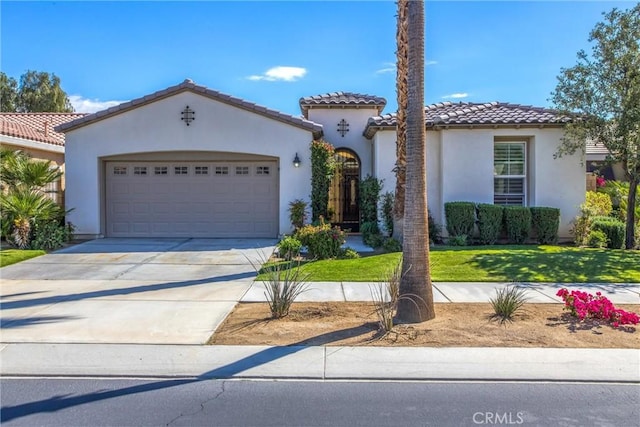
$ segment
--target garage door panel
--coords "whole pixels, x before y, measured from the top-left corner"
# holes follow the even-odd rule
[[[108,162],[106,169],[106,225],[108,237],[276,237],[278,218],[277,170],[276,162],[208,163],[182,162],[162,163]]]

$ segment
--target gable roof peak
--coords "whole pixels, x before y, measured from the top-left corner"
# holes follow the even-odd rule
[[[304,97],[300,98],[299,103],[303,115],[307,117],[309,108],[319,107],[324,108],[351,106],[358,108],[363,106],[376,108],[378,115],[382,112],[387,102],[385,98],[367,94],[363,94],[352,92],[340,91]]]

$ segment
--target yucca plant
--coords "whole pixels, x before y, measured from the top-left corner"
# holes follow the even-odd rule
[[[493,319],[498,319],[502,325],[507,321],[512,322],[514,314],[523,307],[527,300],[526,294],[526,290],[515,285],[511,285],[501,289],[496,289],[496,297],[489,299],[495,313],[490,317]]]

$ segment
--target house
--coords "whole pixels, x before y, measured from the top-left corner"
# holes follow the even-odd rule
[[[592,141],[588,141],[586,145],[585,155],[587,179],[587,189],[593,191],[597,189],[596,181],[596,177],[600,176],[607,181],[612,180],[621,181],[625,181],[625,173],[621,162],[616,162],[612,163],[608,161],[609,151],[603,144]]]
[[[68,219],[77,227],[77,233],[89,237],[274,237],[291,231],[287,205],[294,199],[309,199],[311,172],[309,142],[322,138],[336,147],[336,157],[340,166],[331,186],[330,203],[334,222],[352,229],[358,229],[358,182],[369,174],[384,180],[385,191],[394,190],[395,136],[395,114],[382,114],[386,101],[376,96],[339,92],[299,99],[302,117],[288,115],[185,81],[181,84],[56,127],[66,134],[67,208],[74,208]],[[428,202],[437,222],[444,222],[444,202],[457,200],[559,207],[562,215],[561,235],[568,236],[569,221],[576,216],[585,192],[584,167],[577,156],[554,159],[553,155],[562,135],[564,119],[550,110],[510,104],[443,103],[427,106],[428,176]]]
[[[56,126],[63,124],[87,115],[80,113],[8,113],[2,112],[0,116],[0,147],[23,151],[35,159],[51,161],[64,171],[65,161],[64,155],[65,135],[55,130]],[[62,194],[65,182],[63,176],[59,182],[54,183],[49,190],[56,194],[55,200],[62,202]]]

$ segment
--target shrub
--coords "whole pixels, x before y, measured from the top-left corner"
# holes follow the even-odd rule
[[[307,218],[307,208],[308,204],[303,200],[297,199],[289,203],[289,218],[295,230],[299,229],[303,226],[305,221]]]
[[[377,209],[378,211],[378,204],[380,197],[380,192],[382,188],[382,181],[372,176],[368,176],[360,182],[359,189],[360,214],[362,223],[371,222],[378,222]]]
[[[531,228],[531,212],[528,207],[520,206],[506,206],[504,209],[504,216],[507,235],[510,242],[517,244],[524,244],[530,234]]]
[[[437,243],[442,243],[442,238],[441,234],[442,230],[442,226],[435,221],[431,214],[431,210],[428,210],[428,229],[430,242]]]
[[[385,252],[402,252],[403,248],[402,249],[402,244],[396,239],[391,237],[384,240],[384,241],[383,245],[382,245]]]
[[[573,290],[569,293],[568,289],[562,288],[557,292],[556,296],[560,296],[565,304],[564,310],[570,311],[571,315],[578,318],[581,321],[587,318],[603,320],[610,322],[612,327],[616,328],[620,325],[632,324],[636,324],[640,323],[640,317],[635,313],[616,308],[611,302],[598,291],[595,296],[586,292],[577,290]]]
[[[358,252],[351,248],[347,247],[345,248],[341,248],[338,258],[341,259],[355,259],[360,258],[360,256]]]
[[[445,208],[446,228],[450,237],[454,237],[463,235],[471,237],[473,234],[475,223],[475,207],[474,203],[468,202],[448,202],[444,204]]]
[[[286,236],[277,244],[279,256],[287,260],[291,260],[299,255],[302,247],[302,242],[296,238],[292,236]]]
[[[362,235],[363,241],[365,244],[373,248],[380,247],[383,243],[384,240],[381,234],[378,223],[373,221],[363,222],[360,226],[360,231]]]
[[[560,222],[560,210],[556,208],[546,207],[531,207],[532,227],[535,231],[538,243],[543,244],[553,244],[557,243],[558,237],[558,230]]]
[[[592,219],[591,228],[592,231],[601,231],[607,236],[607,247],[614,249],[619,249],[623,247],[625,242],[625,223],[613,217],[601,216],[597,216]]]
[[[592,230],[587,237],[586,245],[592,248],[607,248],[607,235],[603,231],[599,230]]]
[[[503,228],[503,211],[504,207],[500,205],[486,204],[477,204],[477,211],[479,234],[480,243],[491,245],[495,243],[499,238]]]
[[[607,216],[611,215],[613,208],[611,198],[609,195],[600,192],[592,191],[587,191],[585,197],[585,203],[581,207],[582,212],[590,216]]]
[[[382,217],[383,225],[388,236],[393,236],[393,214],[394,198],[394,194],[390,192],[385,192],[382,197]]]
[[[345,242],[345,232],[338,227],[332,227],[321,218],[320,223],[316,225],[306,225],[296,232],[295,236],[303,245],[307,247],[309,257],[320,259],[336,258],[340,253],[340,248]]]
[[[311,196],[312,221],[317,221],[322,217],[328,217],[328,200],[330,183],[335,170],[335,163],[333,155],[335,151],[332,145],[324,141],[313,141],[311,144],[311,166],[312,170],[311,185],[312,189]]]
[[[507,321],[512,322],[514,314],[526,303],[527,299],[525,290],[514,285],[500,289],[496,289],[496,297],[489,299],[495,313],[490,317],[493,319],[498,318],[502,324]]]
[[[57,221],[42,221],[34,223],[33,236],[30,246],[31,249],[52,250],[60,248],[67,242],[71,240],[73,236],[73,227],[70,223],[66,226]]]
[[[466,235],[457,235],[459,236],[450,237],[448,240],[448,244],[451,246],[467,246],[468,243]]]

